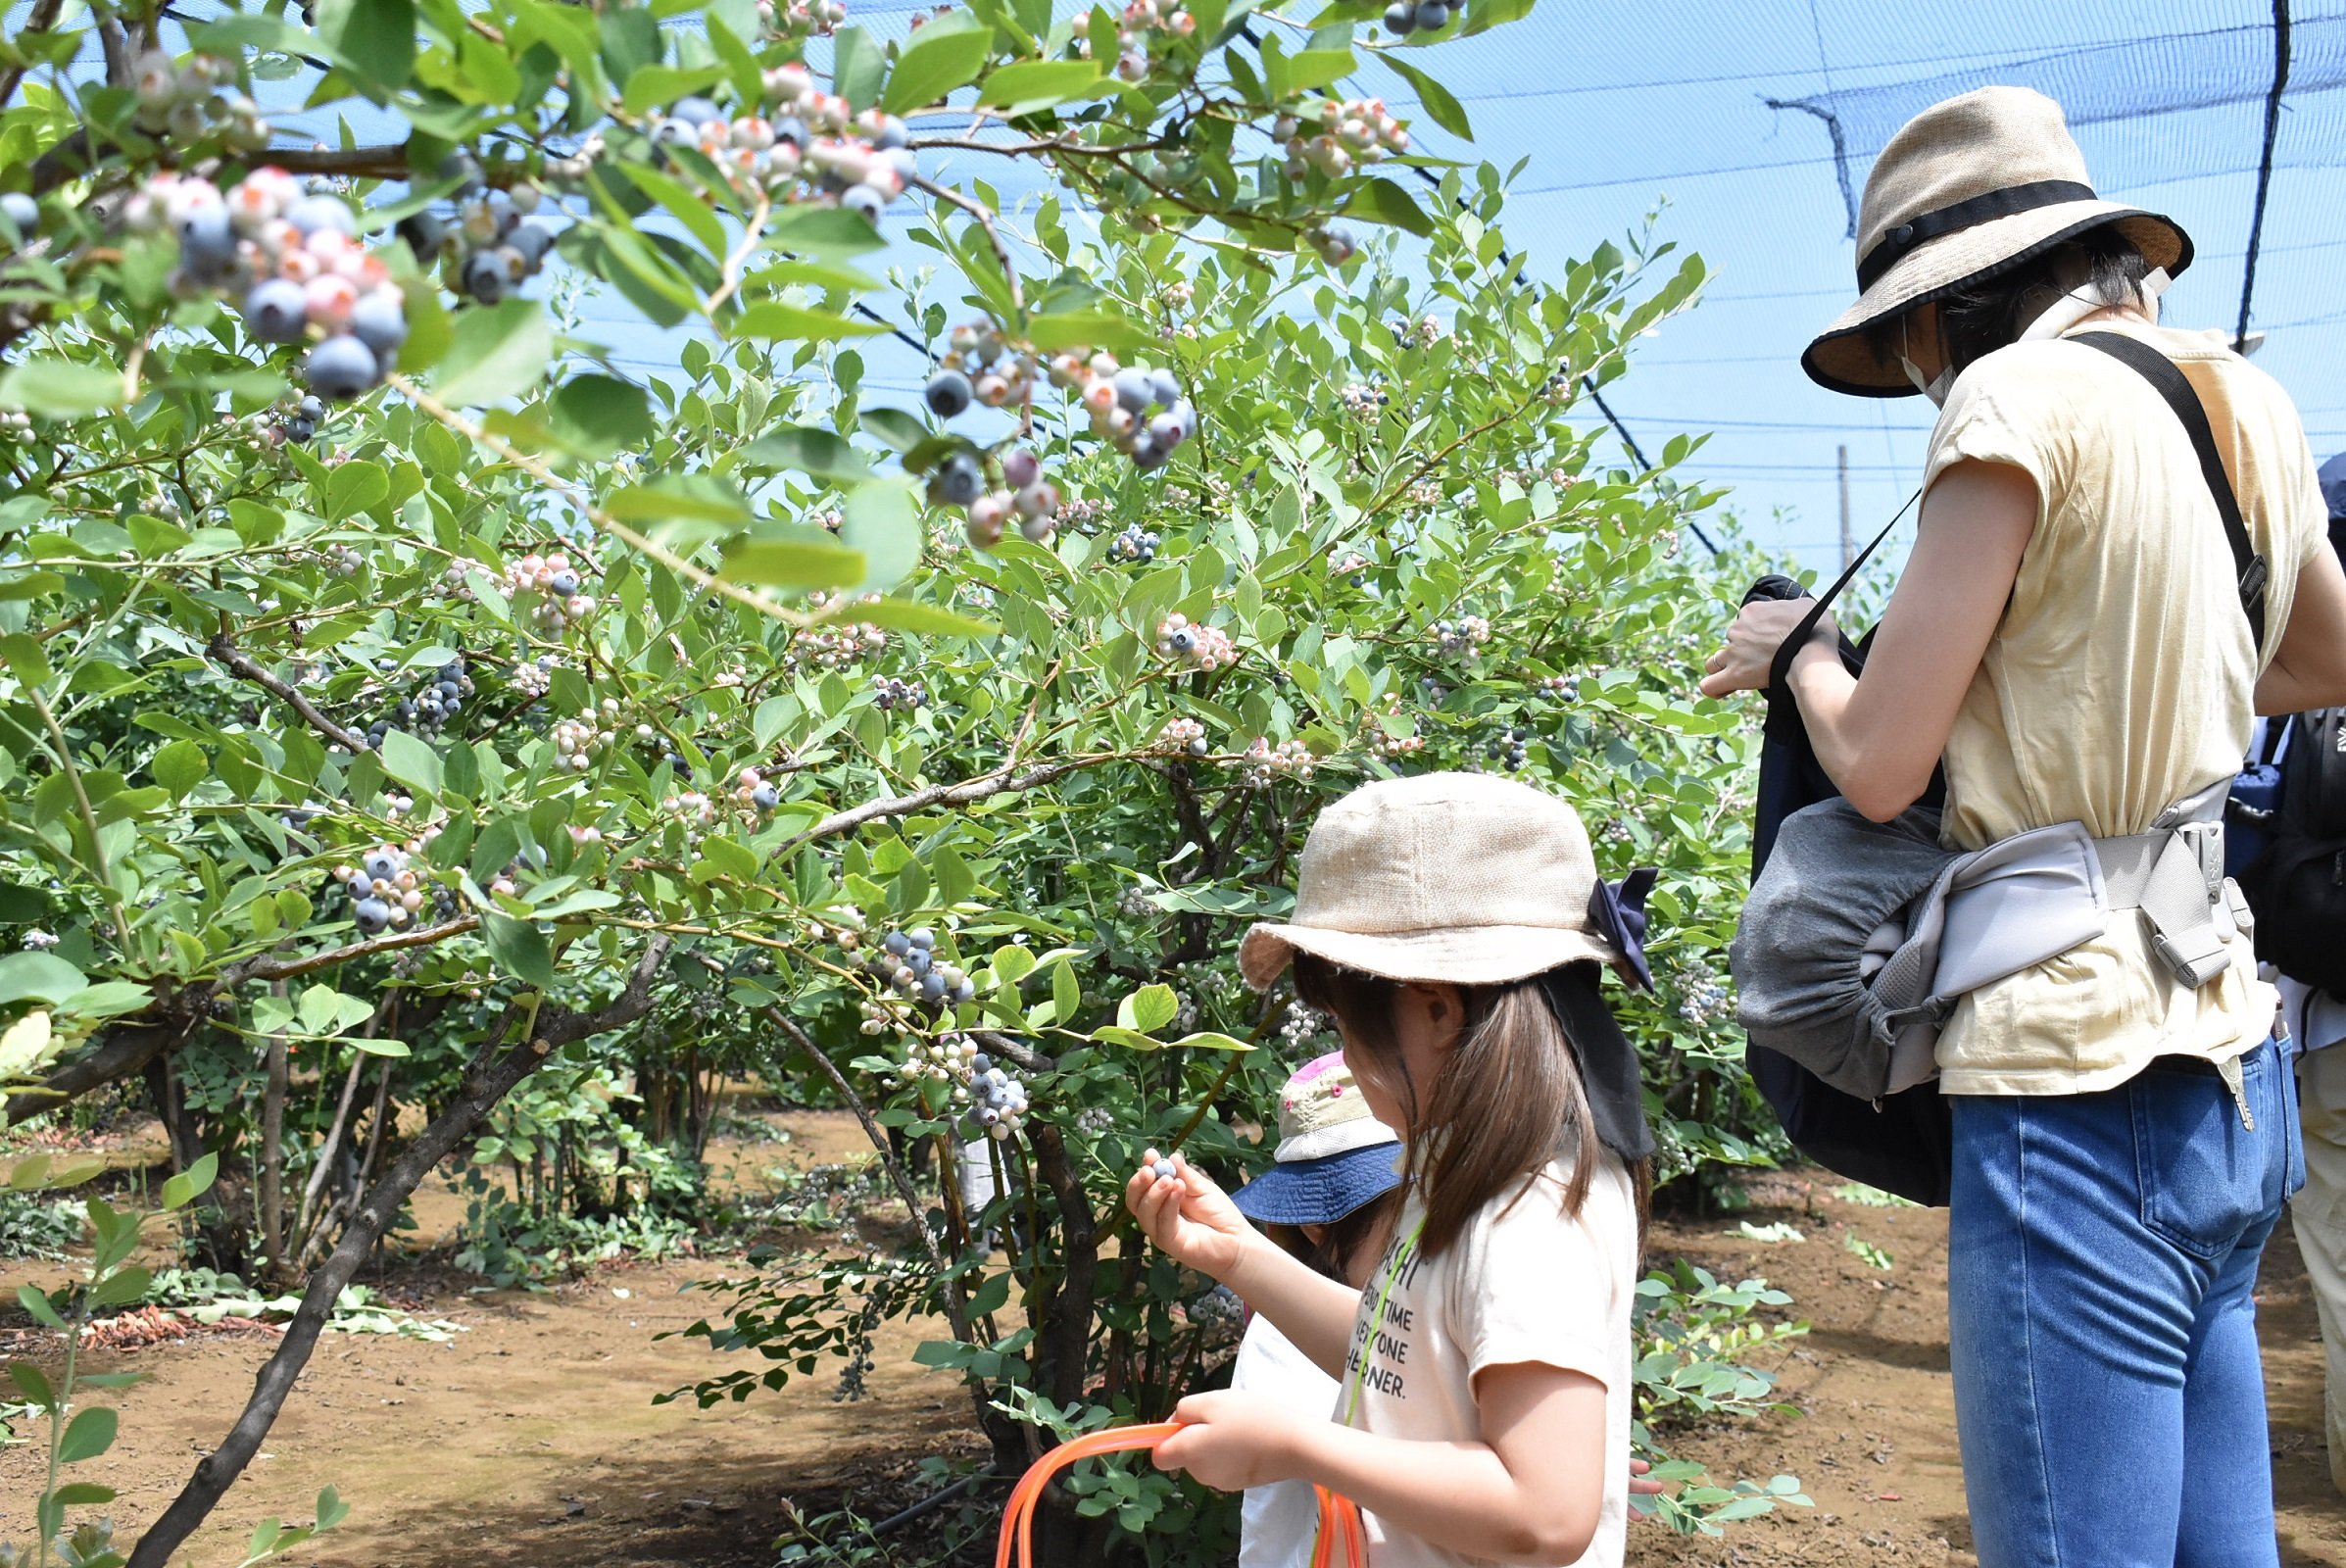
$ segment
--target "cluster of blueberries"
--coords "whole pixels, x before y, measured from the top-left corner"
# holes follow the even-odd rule
[[[426,212],[414,214],[400,223],[398,232],[421,263],[444,262],[455,290],[484,305],[494,305],[509,297],[517,285],[540,272],[558,238],[557,230],[534,216],[543,200],[535,187],[518,184],[510,191],[485,187],[477,165],[460,153],[443,166],[443,172],[464,176],[456,190],[453,222]]]
[[[286,440],[299,444],[306,444],[315,438],[318,424],[326,415],[323,402],[314,394],[303,396],[291,412],[272,427]]]
[[[1464,9],[1462,2],[1453,4],[1450,0],[1393,0],[1384,13],[1383,20],[1386,29],[1397,36],[1405,36],[1414,31],[1436,31],[1448,24],[1452,15]]]
[[[1510,771],[1521,770],[1527,765],[1530,731],[1520,726],[1510,726],[1486,744],[1485,753],[1488,760],[1501,763]]]
[[[1142,365],[1126,366],[1104,351],[1087,355],[1071,349],[1052,357],[1049,368],[1054,384],[1078,393],[1091,418],[1094,433],[1126,455],[1138,469],[1149,471],[1165,466],[1179,446],[1198,433],[1198,415],[1184,395],[1180,380],[1169,368]]]
[[[475,687],[461,656],[440,666],[430,681],[412,696],[401,700],[386,714],[369,724],[365,734],[370,749],[379,749],[390,729],[397,728],[418,734],[434,734],[463,711],[464,700],[473,694]]]
[[[983,1051],[968,1055],[969,1088],[973,1102],[961,1120],[965,1134],[1007,1140],[1029,1108],[1028,1092],[1024,1083],[998,1064]]]
[[[1228,634],[1213,626],[1192,623],[1180,612],[1167,615],[1159,627],[1155,646],[1160,655],[1184,661],[1204,671],[1211,671],[1235,662],[1235,646]]]
[[[929,700],[924,686],[918,682],[910,682],[892,676],[876,674],[872,678],[873,706],[884,711],[901,710],[910,711],[926,706]]]
[[[124,208],[133,229],[171,232],[178,242],[179,266],[174,282],[180,293],[241,291],[243,320],[250,335],[264,343],[294,344],[318,335],[303,371],[311,392],[329,401],[351,400],[380,382],[408,334],[404,296],[381,260],[360,246],[358,220],[347,202],[320,181],[306,184],[279,168],[256,169],[224,193],[209,179],[167,172],[153,175]]]
[[[940,1008],[976,1000],[976,987],[963,970],[935,956],[935,932],[925,927],[906,931],[889,931],[882,941],[880,950],[866,961],[870,971],[886,979],[904,1000]]]
[[[776,66],[762,76],[764,104],[747,107],[731,119],[713,100],[696,94],[679,99],[651,125],[652,143],[662,148],[693,147],[726,172],[757,185],[780,201],[830,201],[877,225],[886,207],[918,176],[917,159],[909,147],[909,132],[902,119],[871,109],[857,116],[844,98],[822,91],[802,64]]]
[[[333,875],[351,900],[353,921],[364,936],[375,936],[392,927],[408,924],[424,902],[418,875],[411,868],[407,853],[386,843],[367,852],[358,866],[338,866]]]
[[[1109,551],[1111,559],[1145,565],[1153,561],[1161,545],[1161,537],[1157,532],[1130,524],[1111,539]]]
[[[1131,0],[1122,9],[1117,28],[1115,72],[1125,82],[1141,82],[1150,71],[1150,44],[1152,35],[1161,33],[1177,39],[1195,36],[1197,19],[1176,0]],[[1070,21],[1080,58],[1093,58],[1094,42],[1090,36],[1091,15],[1080,9]]]

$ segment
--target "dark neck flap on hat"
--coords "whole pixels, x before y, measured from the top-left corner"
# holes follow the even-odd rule
[[[1929,240],[2010,216],[2057,204],[2097,200],[2091,185],[2069,180],[2047,180],[1993,190],[1891,226],[1877,245],[1859,261],[1857,275],[1860,292],[1869,288],[1906,255]]]
[[[1539,977],[1542,995],[1571,1046],[1580,1071],[1598,1141],[1629,1165],[1652,1157],[1656,1148],[1644,1114],[1638,1057],[1601,995],[1596,964],[1581,962],[1549,971]]]

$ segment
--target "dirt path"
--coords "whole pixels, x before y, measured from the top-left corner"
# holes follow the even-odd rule
[[[251,1523],[266,1515],[304,1517],[319,1486],[335,1483],[355,1507],[349,1524],[291,1561],[327,1568],[767,1568],[788,1497],[816,1512],[844,1483],[902,1476],[925,1455],[975,1452],[966,1398],[952,1379],[909,1364],[920,1332],[896,1327],[881,1337],[866,1400],[837,1404],[829,1367],[784,1391],[707,1412],[651,1397],[732,1364],[698,1341],[653,1339],[700,1317],[704,1298],[676,1294],[685,1281],[723,1271],[716,1259],[609,1268],[554,1292],[466,1295],[447,1275],[392,1278],[419,1311],[465,1325],[453,1345],[328,1334],[264,1451],[183,1561],[231,1563]],[[1731,1219],[1657,1225],[1655,1254],[1684,1253],[1727,1280],[1762,1275],[1790,1292],[1813,1333],[1779,1353],[1784,1393],[1804,1414],[1672,1437],[1674,1448],[1725,1477],[1798,1474],[1818,1505],[1733,1527],[1724,1540],[1677,1540],[1640,1526],[1630,1555],[1637,1568],[1836,1568],[1881,1564],[1971,1568],[1944,1335],[1944,1215],[1859,1206],[1832,1198],[1833,1182],[1778,1177],[1761,1186],[1762,1206]],[[113,1510],[126,1537],[156,1514],[233,1418],[273,1340],[219,1336],[98,1359],[102,1368],[145,1371],[150,1380],[121,1396],[122,1439],[84,1475],[122,1492]],[[2321,1354],[2305,1275],[2283,1227],[2260,1291],[2284,1562],[2346,1568],[2346,1502],[2329,1490],[2320,1435]],[[792,1141],[725,1150],[735,1181],[756,1189],[765,1170],[829,1162],[860,1153],[860,1135],[845,1118],[788,1117]],[[24,1448],[0,1451],[0,1540],[24,1536],[38,1470]],[[441,1187],[418,1205],[427,1235],[462,1218],[462,1198]],[[1759,1243],[1738,1235],[1736,1221],[1796,1226],[1804,1242]],[[1891,1255],[1887,1272],[1869,1267],[1843,1241],[1849,1231]],[[50,1271],[17,1267],[0,1280],[0,1298],[18,1281]]]
[[[1795,1473],[1817,1504],[1736,1526],[1721,1541],[1641,1541],[1631,1560],[1647,1568],[1841,1568],[1845,1565],[1903,1564],[1974,1568],[1953,1413],[1945,1314],[1946,1226],[1943,1211],[1871,1208],[1833,1199],[1834,1181],[1782,1177],[1759,1185],[1763,1206],[1724,1221],[1657,1225],[1654,1253],[1682,1252],[1727,1280],[1760,1276],[1794,1295],[1794,1313],[1813,1327],[1781,1361],[1782,1393],[1803,1413],[1678,1439],[1675,1448],[1726,1477]],[[2322,1353],[2314,1303],[2286,1223],[2266,1257],[2258,1298],[2269,1393],[2282,1562],[2346,1568],[2346,1501],[2330,1487],[2322,1436]],[[1759,1228],[1787,1223],[1806,1236],[1803,1242],[1758,1243],[1737,1235],[1738,1219]],[[1875,1269],[1850,1250],[1844,1237],[1851,1231],[1892,1257],[1888,1271]]]

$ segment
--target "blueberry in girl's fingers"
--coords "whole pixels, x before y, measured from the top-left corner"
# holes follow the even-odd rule
[[[1176,1168],[1170,1159],[1159,1159],[1152,1164],[1151,1169],[1156,1178],[1160,1180],[1174,1179],[1176,1173]]]

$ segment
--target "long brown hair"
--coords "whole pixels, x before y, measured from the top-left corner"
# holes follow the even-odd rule
[[[1265,1230],[1282,1249],[1324,1277],[1351,1285],[1354,1265],[1372,1250],[1382,1250],[1399,1209],[1404,1189],[1396,1186],[1324,1227],[1321,1241],[1313,1243],[1300,1225],[1266,1225]]]
[[[1429,1086],[1413,1083],[1400,1049],[1396,1020],[1404,983],[1354,971],[1299,952],[1294,962],[1298,998],[1339,1019],[1352,1070],[1394,1092],[1406,1118],[1403,1186],[1416,1183],[1426,1213],[1418,1248],[1422,1255],[1437,1256],[1457,1240],[1483,1205],[1514,1189],[1509,1208],[1529,1191],[1550,1159],[1564,1157],[1572,1168],[1562,1196],[1563,1212],[1577,1216],[1585,1200],[1600,1152],[1572,1043],[1542,996],[1537,976],[1498,985],[1457,987],[1467,1015],[1442,1070]],[[1651,1161],[1630,1166],[1641,1249],[1649,1211]]]

